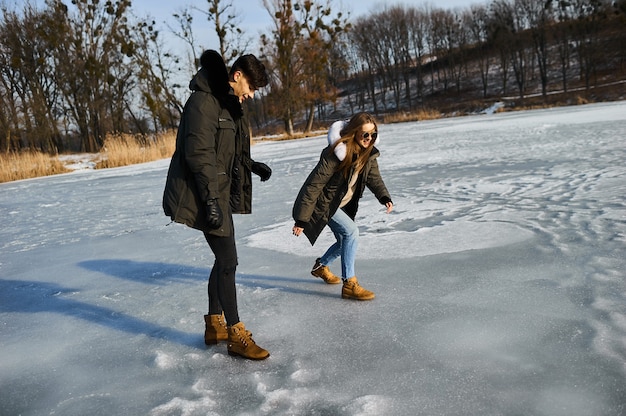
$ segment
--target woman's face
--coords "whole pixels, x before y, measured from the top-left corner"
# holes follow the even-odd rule
[[[359,145],[364,149],[368,148],[376,139],[377,135],[376,127],[374,123],[367,123],[362,125],[361,129],[356,138]]]

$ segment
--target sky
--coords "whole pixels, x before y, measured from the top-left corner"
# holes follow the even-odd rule
[[[271,352],[268,360],[253,362],[229,356],[224,343],[208,347],[203,342],[206,282],[214,259],[201,233],[170,221],[160,207],[169,159],[114,169],[80,169],[67,174],[0,184],[0,370],[0,415],[281,416],[318,415],[357,416],[515,416],[623,416],[626,412],[626,218],[626,101],[517,112],[480,114],[429,121],[379,125],[379,168],[396,206],[390,214],[366,190],[356,218],[360,235],[355,268],[361,285],[377,294],[375,300],[362,302],[340,299],[341,285],[327,285],[309,274],[314,262],[333,240],[328,228],[315,246],[292,235],[291,207],[299,189],[327,143],[325,136],[289,141],[255,143],[251,157],[268,164],[274,172],[267,183],[254,178],[252,215],[235,215],[238,254],[237,289],[240,317],[259,345]],[[329,266],[339,274],[338,261]]]
[[[172,15],[192,6],[205,9],[207,4],[206,0],[132,0],[132,7],[137,17],[142,18],[149,17],[155,20],[157,26],[160,30],[161,38],[167,51],[172,51],[178,56],[186,59],[190,57],[188,46],[182,41],[172,34],[171,28],[178,30],[178,25]],[[234,10],[238,15],[237,19],[242,25],[245,38],[249,40],[247,53],[258,54],[258,39],[261,33],[268,33],[271,28],[271,21],[262,0],[234,0]],[[457,8],[465,9],[474,4],[485,4],[480,0],[440,0],[436,1],[420,0],[333,0],[332,4],[344,12],[349,12],[351,17],[357,17],[385,7],[400,4],[420,6],[427,5],[435,7],[452,9]],[[206,18],[201,12],[193,11],[194,22],[192,26],[198,49],[219,49],[219,43],[213,28],[206,20]],[[22,0],[5,0],[8,4],[12,4],[19,9],[23,5]],[[186,85],[190,74],[183,74],[180,81],[181,85]],[[28,0],[37,5],[44,6],[44,0]]]
[[[355,17],[377,10],[387,5],[405,4],[416,5],[429,4],[441,8],[469,8],[470,5],[484,3],[477,0],[439,0],[435,2],[431,1],[411,0],[399,1],[383,0],[334,0],[333,4],[338,5],[341,10],[350,12],[350,16]],[[272,25],[267,11],[263,6],[262,0],[234,0],[235,10],[239,12],[241,22],[247,35],[253,38]],[[202,8],[206,5],[206,1],[199,0],[193,1],[189,0],[182,2],[167,0],[132,0],[133,7],[140,16],[150,15],[159,23],[170,19],[173,13],[182,9],[186,5],[191,5]],[[197,40],[207,48],[218,48],[217,38],[210,28],[203,28],[199,23],[196,27],[197,33],[202,35]],[[197,13],[196,18],[199,22],[204,17]]]

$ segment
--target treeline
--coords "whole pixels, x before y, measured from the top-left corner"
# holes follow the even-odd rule
[[[102,148],[106,135],[110,133],[145,133],[176,126],[181,105],[172,92],[171,81],[177,69],[177,59],[161,52],[159,34],[150,22],[132,20],[129,0],[99,2],[95,0],[73,0],[70,8],[59,0],[47,0],[44,8],[39,9],[28,3],[20,10],[10,10],[3,5],[0,26],[0,149],[5,152],[26,149],[55,153],[68,149],[95,153]]]
[[[295,114],[310,121],[313,102],[319,119],[332,118],[340,103],[351,111],[369,110],[377,114],[424,109],[443,96],[458,100],[471,95],[481,98],[515,95],[522,98],[538,83],[544,97],[552,90],[568,91],[571,82],[588,88],[606,80],[623,80],[626,75],[626,1],[577,0],[494,0],[488,3],[473,5],[466,9],[449,10],[430,6],[392,6],[348,22],[342,31],[335,30],[322,19],[337,22],[325,8],[313,19],[321,28],[329,28],[334,37],[324,34],[328,44],[313,48],[307,47],[313,37],[301,30],[304,19],[291,19],[289,25],[277,17],[271,45],[275,54],[286,44],[295,45],[288,61],[269,56],[278,74],[309,67],[310,49],[315,50],[314,60],[321,66],[315,77],[299,72],[305,78],[296,89],[286,84],[293,76],[278,77],[282,81],[273,86],[269,98],[276,96],[273,106],[282,104],[281,113],[272,113],[283,119],[287,132]],[[280,17],[287,15],[288,2],[276,0],[272,3],[279,12],[271,14]],[[307,97],[296,102],[285,98],[288,89],[290,97]],[[291,42],[287,41],[294,33],[302,35]],[[322,84],[308,84],[314,79],[323,79]],[[311,125],[301,120],[300,124],[305,130]]]
[[[516,94],[522,99],[527,92],[532,80],[539,80],[541,92],[545,97],[550,88],[567,91],[571,79],[578,79],[588,88],[603,75],[619,73],[623,77],[626,60],[626,40],[625,1],[618,2],[595,0],[495,0],[483,5],[474,5],[465,10],[447,10],[423,7],[394,7],[356,20],[349,35],[353,55],[354,71],[357,75],[358,105],[362,108],[366,102],[371,104],[375,112],[382,110],[412,109],[424,103],[429,95],[452,93],[460,94],[478,87],[482,97]]]
[[[193,32],[193,10],[200,11],[213,23],[220,43],[219,49],[229,62],[243,52],[258,53],[272,74],[270,86],[249,105],[255,129],[279,120],[286,133],[293,134],[295,126],[310,131],[316,119],[327,119],[343,103],[352,111],[363,109],[375,112],[410,111],[426,106],[431,97],[443,94],[462,95],[479,88],[481,97],[515,94],[523,98],[537,79],[544,95],[553,89],[567,90],[573,79],[589,88],[606,74],[623,76],[626,57],[626,0],[495,0],[460,10],[448,10],[430,6],[391,6],[353,20],[336,9],[333,0],[320,1],[262,0],[273,22],[259,45],[241,44],[243,27],[235,18],[234,0],[208,0],[208,9],[188,9],[174,16],[178,29],[171,29],[189,49],[175,54],[163,49],[162,34],[153,22],[133,16],[129,0],[73,0],[69,7],[60,0],[48,0],[40,10],[28,4],[21,10],[2,9],[0,28],[0,150],[6,152],[32,148],[52,153],[68,150],[91,152],[100,150],[108,133],[132,133],[142,140],[150,140],[150,133],[176,128],[185,96],[178,96],[181,74],[192,74],[199,51]]]

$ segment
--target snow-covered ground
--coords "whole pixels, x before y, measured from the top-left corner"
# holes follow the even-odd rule
[[[397,207],[389,216],[367,191],[357,219],[362,231],[356,270],[362,285],[378,295],[371,303],[341,300],[340,285],[327,285],[309,275],[310,266],[332,240],[328,231],[315,247],[291,235],[291,202],[326,142],[323,137],[283,142],[266,142],[253,146],[253,158],[270,164],[275,174],[266,184],[255,180],[253,215],[236,217],[239,255],[238,288],[241,318],[272,357],[257,363],[227,356],[225,343],[207,348],[203,343],[203,315],[206,311],[206,280],[214,259],[200,233],[169,222],[159,207],[169,160],[110,170],[82,170],[58,176],[0,184],[0,415],[457,415],[620,416],[626,412],[626,102],[533,111],[496,114],[381,126],[380,167]]]

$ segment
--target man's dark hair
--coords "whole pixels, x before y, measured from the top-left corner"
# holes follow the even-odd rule
[[[264,64],[251,54],[247,54],[240,57],[235,61],[230,70],[231,77],[236,71],[242,71],[251,87],[255,90],[266,86],[269,81]]]

